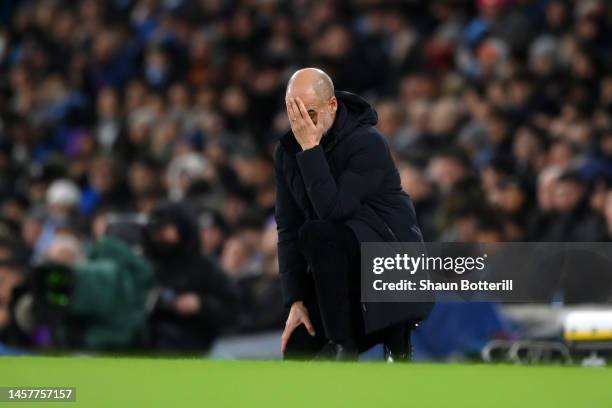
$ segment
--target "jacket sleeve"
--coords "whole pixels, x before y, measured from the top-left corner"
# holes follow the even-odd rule
[[[353,137],[353,139],[361,139],[354,142],[355,146],[350,153],[347,164],[337,182],[332,175],[323,150],[320,145],[297,154],[297,159],[311,203],[320,219],[329,221],[340,222],[350,219],[360,207],[365,197],[377,191],[384,176],[385,160],[390,160],[388,150],[382,136],[368,133],[362,133]]]
[[[296,203],[286,182],[284,173],[282,169],[282,154],[279,146],[275,153],[275,172],[277,189],[275,215],[277,225],[279,269],[284,306],[289,306],[294,302],[303,298],[307,277],[307,265],[298,247],[298,231],[305,221],[303,213]]]

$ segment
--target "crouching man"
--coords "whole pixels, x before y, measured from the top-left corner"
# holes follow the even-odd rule
[[[277,185],[276,219],[278,228],[279,262],[284,301],[290,311],[282,338],[282,348],[285,359],[314,358],[341,360],[357,359],[358,353],[378,343],[384,343],[387,359],[410,360],[410,329],[427,316],[431,308],[430,303],[362,303],[360,299],[360,242],[407,242],[422,241],[413,205],[409,197],[401,188],[399,175],[385,139],[376,129],[377,113],[367,101],[354,94],[334,91],[332,79],[320,69],[306,68],[296,72],[288,82],[285,105],[292,130],[282,137],[275,153],[275,170]]]

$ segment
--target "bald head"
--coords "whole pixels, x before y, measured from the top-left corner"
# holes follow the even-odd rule
[[[297,71],[291,76],[287,86],[286,97],[286,101],[295,100],[300,100],[304,105],[311,119],[315,125],[322,119],[326,133],[334,122],[337,107],[337,102],[333,83],[330,77],[322,70],[315,68],[305,68]]]
[[[327,102],[334,94],[334,86],[330,77],[322,70],[315,68],[304,68],[295,72],[290,79],[287,86],[287,95],[290,95],[294,97],[300,97],[304,94],[310,94],[314,95],[322,102]]]

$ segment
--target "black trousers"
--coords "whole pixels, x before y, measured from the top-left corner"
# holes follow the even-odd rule
[[[303,301],[309,313],[310,319],[315,329],[316,335],[310,336],[303,324],[296,328],[288,341],[284,356],[285,359],[309,359],[315,356],[329,340],[340,343],[347,342],[354,342],[360,351],[364,351],[379,343],[397,341],[398,328],[391,328],[368,334],[365,331],[360,298],[360,245],[350,228],[343,224],[332,223],[325,221],[307,221],[299,231],[299,249],[309,265],[310,277]]]

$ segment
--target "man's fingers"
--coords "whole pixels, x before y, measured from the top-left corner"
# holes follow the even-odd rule
[[[283,332],[281,338],[281,351],[284,353],[288,342],[293,332],[300,324],[304,324],[308,332],[311,336],[315,336],[316,333],[314,327],[311,322],[307,315],[302,317],[301,321],[297,322],[293,322],[287,321]]]
[[[286,348],[287,340],[288,339],[285,334],[286,330],[283,333],[282,337],[281,335],[281,352],[284,353]]]
[[[296,98],[296,101],[298,109],[304,121],[311,126],[315,126],[311,119],[305,106],[301,100],[302,99]]]
[[[308,332],[311,336],[315,336],[315,331],[314,327],[311,322],[308,316],[305,316],[303,322]]]
[[[307,122],[306,121],[306,119],[310,117],[306,114],[306,116],[305,117],[299,106],[298,101],[300,99],[294,98],[292,98],[294,112],[296,113],[296,124],[297,122],[300,126],[304,126]]]
[[[281,350],[284,354],[285,351],[288,338],[286,334],[287,333],[287,329],[286,327],[281,337]]]
[[[290,324],[286,324],[285,328],[281,337],[281,351],[284,353],[288,341],[292,333],[297,325],[296,325],[292,323]]]
[[[297,98],[291,98],[290,100],[292,104],[294,111],[298,120],[302,119],[302,112],[300,111]]]
[[[290,121],[292,125],[293,125],[297,118],[295,110],[291,100],[290,98],[286,103],[288,115]]]

